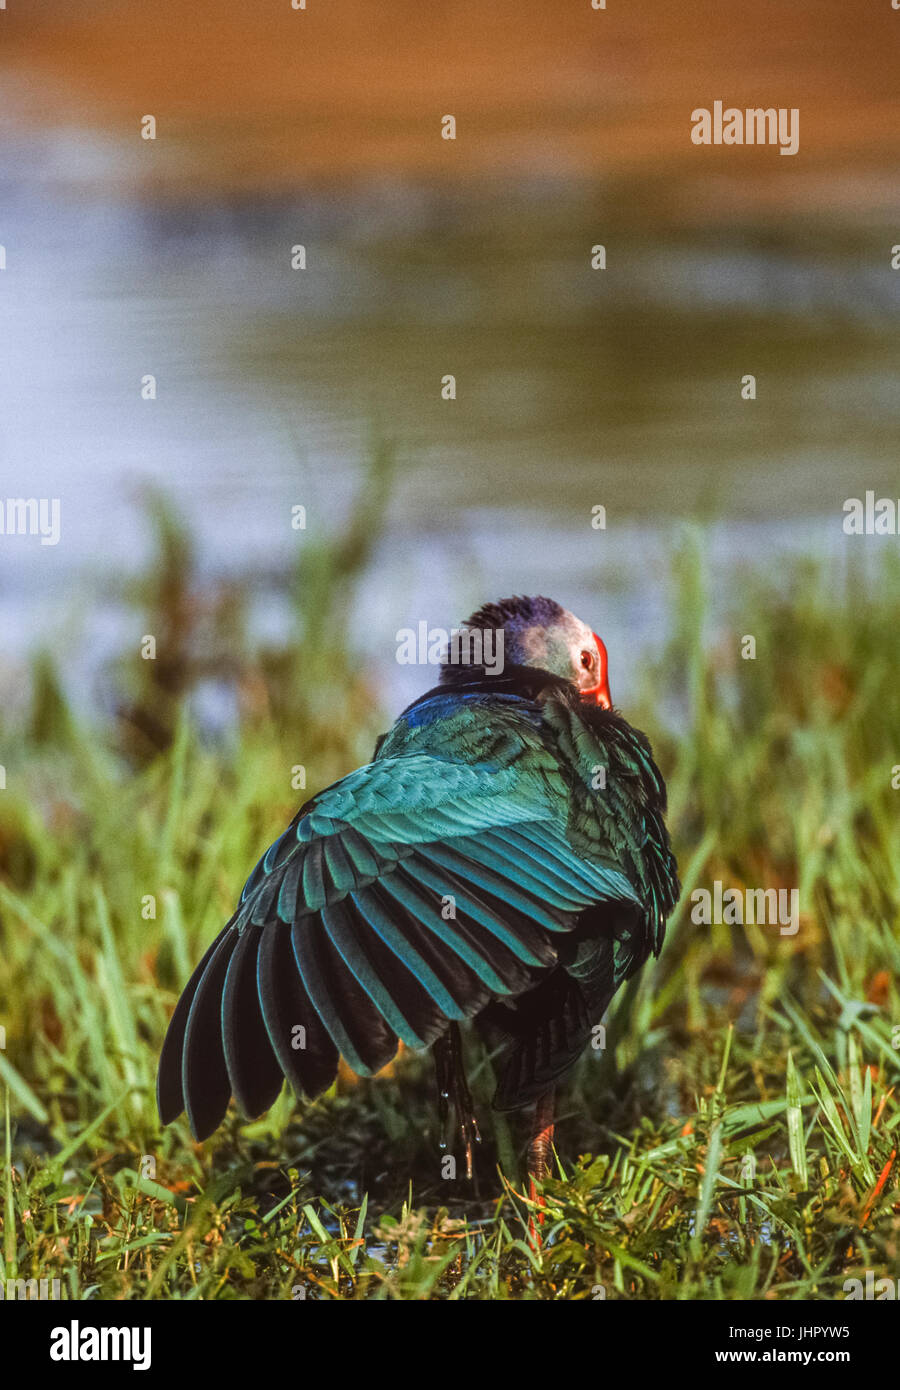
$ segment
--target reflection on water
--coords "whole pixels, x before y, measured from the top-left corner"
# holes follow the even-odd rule
[[[9,537],[0,548],[4,648],[14,652],[60,626],[69,612],[76,574],[95,642],[115,640],[118,620],[100,604],[105,573],[133,569],[146,559],[138,496],[147,482],[163,486],[196,531],[205,569],[257,573],[261,606],[272,623],[280,579],[299,540],[289,525],[291,504],[305,504],[310,528],[339,526],[372,435],[393,440],[401,466],[389,537],[378,553],[365,615],[389,642],[395,629],[422,615],[446,626],[476,601],[509,590],[550,590],[590,615],[606,603],[624,641],[653,634],[661,552],[679,517],[718,516],[726,555],[748,545],[742,524],[756,521],[749,549],[840,542],[841,502],[870,488],[897,495],[896,321],[900,275],[890,269],[891,228],[870,223],[733,225],[688,232],[653,214],[652,186],[547,180],[439,191],[392,182],[319,197],[227,199],[161,207],[79,190],[58,180],[59,146],[20,136],[0,170],[7,268],[1,278],[0,449],[3,494],[60,497],[64,531],[58,548]],[[73,140],[93,172],[116,153]],[[758,399],[741,400],[741,378],[756,375]],[[607,248],[607,270],[591,269],[591,246]],[[606,507],[607,531],[591,529],[591,508]],[[291,269],[291,247],[305,245],[307,269]],[[141,399],[141,381],[155,376],[157,399]],[[441,381],[455,376],[456,400],[441,399]]]

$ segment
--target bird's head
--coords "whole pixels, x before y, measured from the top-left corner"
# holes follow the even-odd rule
[[[574,683],[583,702],[610,709],[612,705],[608,682],[606,647],[600,637],[585,623],[553,600],[540,596],[530,597],[515,597],[484,605],[465,622],[464,627],[473,632],[503,632],[503,663],[534,667]],[[443,666],[441,681],[450,684],[462,674],[453,662],[453,647],[451,643],[450,661]]]

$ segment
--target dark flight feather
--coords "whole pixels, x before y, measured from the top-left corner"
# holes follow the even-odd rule
[[[182,1056],[182,1086],[185,1105],[192,1130],[198,1138],[210,1134],[222,1120],[231,1094],[231,1085],[225,1060],[222,1027],[222,997],[228,965],[240,938],[233,927],[222,939],[206,967],[194,993],[186,1024]]]
[[[289,926],[272,926],[261,933],[257,964],[257,984],[264,1021],[271,1044],[283,1072],[297,1094],[315,1098],[331,1086],[337,1073],[339,1056],[338,1051],[315,1009],[296,967]]]

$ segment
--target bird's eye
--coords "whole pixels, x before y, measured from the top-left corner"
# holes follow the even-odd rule
[[[587,650],[583,650],[581,653],[581,664],[584,669],[588,670],[592,667],[595,658],[593,653]]]

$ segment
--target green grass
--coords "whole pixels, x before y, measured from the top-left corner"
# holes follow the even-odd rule
[[[296,637],[285,651],[256,651],[246,633],[240,592],[199,595],[188,541],[159,507],[160,563],[135,592],[135,648],[109,676],[120,695],[102,727],[88,726],[68,708],[51,661],[37,662],[29,711],[1,728],[8,787],[0,795],[0,1080],[6,1106],[0,1278],[60,1278],[65,1298],[840,1298],[845,1278],[894,1272],[898,1246],[896,1171],[900,943],[897,932],[900,791],[890,785],[900,754],[900,564],[889,554],[864,573],[805,562],[775,576],[736,574],[729,620],[710,622],[701,537],[688,538],[673,559],[670,640],[628,716],[651,733],[670,788],[671,824],[685,889],[662,955],[615,1002],[605,1050],[584,1058],[560,1096],[558,1176],[548,1182],[543,1248],[531,1249],[522,1183],[525,1119],[490,1112],[491,1062],[471,1038],[468,1058],[484,1136],[474,1184],[442,1178],[430,1058],[407,1052],[370,1082],[342,1075],[332,1093],[308,1106],[284,1093],[264,1118],[245,1124],[234,1110],[212,1140],[195,1146],[183,1120],[161,1132],[153,1098],[156,1062],[168,1015],[197,958],[229,914],[245,874],[306,796],[364,760],[386,723],[341,635],[372,530],[352,525],[341,550],[308,550],[295,587]],[[802,923],[792,938],[770,927],[694,926],[689,893],[719,878],[729,887],[799,887]],[[241,713],[233,741],[204,742],[190,713],[192,691],[225,661]],[[383,498],[382,471],[373,470],[360,514],[371,520]],[[136,656],[143,633],[165,635],[163,665]],[[305,794],[290,786],[295,763],[309,769]],[[756,660],[739,658],[743,634],[757,638]]]

